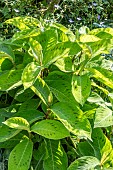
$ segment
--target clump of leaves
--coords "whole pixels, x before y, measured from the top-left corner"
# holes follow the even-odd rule
[[[0,74],[0,90],[1,102],[5,104],[0,106],[0,148],[10,149],[11,151],[8,158],[8,170],[27,170],[30,168],[36,170],[51,170],[49,169],[55,170],[59,169],[63,170],[88,169],[107,169],[113,166],[113,150],[110,135],[112,131],[113,119],[112,113],[113,101],[113,68],[112,70],[113,60],[107,60],[104,54],[109,54],[110,49],[113,47],[113,28],[102,28],[91,30],[85,27],[83,27],[79,30],[75,34],[61,24],[55,23],[50,25],[31,17],[17,17],[12,19],[7,20],[6,23],[16,26],[19,30],[19,31],[15,33],[11,39],[0,42],[0,63],[1,67]]]

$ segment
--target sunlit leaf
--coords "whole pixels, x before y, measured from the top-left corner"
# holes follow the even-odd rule
[[[8,119],[4,122],[3,123],[8,126],[12,128],[23,130],[25,130],[29,131],[30,130],[30,126],[26,119],[25,119],[21,117],[12,117]]]
[[[67,58],[62,58],[57,60],[55,63],[55,64],[61,71],[66,72],[73,72],[73,67],[72,58],[70,57],[65,57]]]
[[[63,43],[58,43],[53,46],[49,49],[46,50],[43,57],[43,63],[45,67],[47,67],[51,64],[56,61],[60,58],[68,56],[69,53],[71,48],[70,45],[71,47],[71,42],[61,42]]]
[[[92,145],[94,149],[95,155],[101,162],[101,165],[107,164],[108,167],[113,166],[113,149],[111,143],[106,136],[105,136],[100,128],[97,128],[93,130],[92,137],[93,142],[90,144]]]
[[[64,57],[68,57],[70,55],[75,55],[79,52],[81,51],[81,47],[79,46],[77,42],[73,42],[67,41],[68,42],[63,42],[57,43],[53,46],[51,48],[47,48],[47,49],[44,54],[43,57],[43,63],[45,66],[46,67],[47,67],[51,64],[59,59]]]
[[[32,53],[32,54],[35,59],[39,64],[40,65],[42,65],[43,58],[42,47],[39,42],[35,40],[32,38],[29,39],[29,43]]]
[[[91,50],[92,54],[93,58],[94,57],[101,54],[109,54],[109,53],[111,49],[112,47],[113,49],[113,38],[111,39],[103,39],[99,41],[95,42],[97,43],[93,42],[89,42],[87,43]]]
[[[52,94],[49,87],[48,86],[43,79],[42,79],[38,77],[36,81],[33,85],[32,87],[31,85],[31,89],[35,92],[33,93],[37,94],[46,105],[51,105],[51,104],[53,100]]]
[[[89,121],[85,118],[83,118],[83,115],[78,115],[80,114],[66,104],[62,102],[60,102],[55,104],[51,107],[51,111],[55,112],[54,113],[58,118],[64,125],[69,131],[75,135],[76,135],[80,138],[87,138],[91,139],[91,127]]]
[[[49,29],[43,31],[43,33],[42,31],[40,35],[35,38],[41,45],[43,50],[43,55],[44,55],[46,51],[50,49],[52,46],[56,45],[58,41],[58,37],[57,30],[53,28],[49,27]]]
[[[100,37],[101,38],[103,38],[104,35],[105,38],[111,38],[112,35],[113,37],[113,29],[109,27],[107,28],[97,28],[90,31],[90,34],[92,34]],[[107,32],[107,37],[106,35]],[[100,35],[101,35],[102,36],[100,36]],[[109,37],[109,36],[110,36],[111,37]]]
[[[85,34],[86,35],[81,35],[80,38],[80,42],[84,42],[82,43],[89,42],[95,42],[100,40],[101,39],[93,35],[89,35]]]
[[[52,26],[53,27],[54,27],[60,30],[64,33],[69,37],[70,41],[75,41],[75,36],[72,31],[71,31],[67,28],[61,24],[57,23],[53,23]]]
[[[108,90],[101,86],[100,86],[96,83],[92,81],[91,84],[91,86],[93,86],[97,88],[103,92],[107,95],[109,94]]]
[[[8,24],[9,24],[13,25],[12,24],[17,27],[21,30],[28,29],[29,28],[33,28],[39,26],[40,26],[40,21],[32,17],[14,17],[16,18],[9,19],[4,22]]]
[[[36,37],[37,36],[42,32],[38,29],[31,29],[27,28],[27,29],[17,32],[13,35],[12,40],[12,44],[11,44],[12,46],[15,42],[16,43],[19,45],[17,42],[19,42],[20,39],[21,40],[23,41],[20,41],[22,44],[27,43],[29,37]]]
[[[101,67],[96,67],[92,68],[87,69],[92,73],[93,73],[92,77],[94,77],[99,81],[106,85],[107,86],[111,88],[113,88],[113,73],[112,72],[105,69]]]
[[[76,101],[82,105],[84,104],[90,94],[91,88],[91,83],[89,77],[86,75],[79,76],[73,75],[72,80],[72,91],[74,98],[75,96]]]
[[[63,32],[61,30],[57,30],[58,36],[58,42],[64,42],[69,41],[69,37]]]
[[[91,68],[89,67],[93,68],[91,67],[97,67],[101,65],[102,65],[102,63],[104,59],[104,57],[100,55],[98,55],[96,56],[91,58],[86,64],[85,68]]]
[[[70,135],[68,130],[67,130],[63,124],[56,120],[44,120],[36,123],[31,127],[31,131],[36,133],[40,135],[45,137],[45,138],[57,140],[60,139],[67,137]]]
[[[31,87],[33,85],[37,78],[41,70],[41,68],[37,63],[33,62],[29,63],[24,69],[22,75],[22,82],[25,89]]]

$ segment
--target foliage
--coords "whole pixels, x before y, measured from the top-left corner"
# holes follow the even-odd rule
[[[96,1],[90,0],[1,0],[0,3],[0,32],[0,37],[3,38],[8,38],[12,36],[17,29],[15,27],[11,26],[6,26],[6,25],[2,23],[7,19],[13,18],[14,17],[27,15],[25,16],[31,16],[40,19],[40,17],[44,18],[46,22],[57,22],[62,24],[74,31],[84,25],[86,25],[90,28],[99,27],[112,27],[113,25],[113,20],[112,11],[113,1],[111,0],[94,0]]]
[[[110,23],[112,27],[112,20],[113,18],[111,13],[111,7],[113,4],[113,2],[111,2],[108,0],[94,0],[96,1],[90,0],[65,0],[60,2],[62,3],[60,4],[59,5],[59,9],[57,5],[56,10],[54,14],[55,18],[61,23],[69,28],[73,29],[71,30],[76,30],[76,28],[80,28],[81,26],[86,25],[90,28],[98,27],[102,27],[111,26],[109,25]]]
[[[107,60],[105,54],[109,54],[110,49],[113,47],[113,28],[102,28],[90,30],[84,26],[74,34],[74,33],[62,25],[57,23],[52,24],[48,24],[31,17],[17,17],[8,20],[4,23],[14,25],[20,30],[14,34],[12,38],[0,42],[0,63],[1,67],[0,74],[0,93],[1,97],[0,106],[0,148],[8,149],[8,170],[12,170],[16,168],[18,170],[26,170],[30,169],[39,170],[55,170],[60,169],[65,170],[86,169],[107,169],[113,166],[113,155],[112,140],[110,140],[112,131],[113,119],[112,111],[113,105],[113,60]]]

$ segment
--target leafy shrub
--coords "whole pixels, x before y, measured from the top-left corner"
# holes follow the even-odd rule
[[[1,0],[0,3],[0,37],[4,38],[8,38],[12,36],[16,30],[11,25],[10,27],[3,24],[2,23],[7,19],[13,18],[14,17],[27,15],[25,16],[31,16],[39,19],[40,17],[44,18],[46,22],[57,22],[62,24],[74,31],[84,25],[85,25],[92,29],[92,28],[97,27],[113,27],[113,20],[112,11],[113,1],[111,0],[100,0],[102,1],[94,0],[96,1],[88,0],[87,1],[81,0],[52,0],[50,1],[46,0],[40,1],[42,0]],[[50,3],[50,2],[54,2],[52,9]]]
[[[113,28],[102,28],[90,30],[84,26],[79,30],[75,34],[61,24],[55,23],[50,25],[31,17],[17,17],[6,21],[6,23],[18,27],[19,31],[14,34],[12,38],[0,42],[0,63],[1,67],[0,76],[0,93],[2,101],[0,112],[0,148],[8,149],[9,153],[8,160],[8,170],[26,170],[30,169],[41,170],[55,170],[59,169],[63,170],[92,169],[107,169],[113,166],[113,152],[111,136],[113,121],[112,111],[113,105],[113,95],[112,91],[113,87],[113,60],[107,60],[103,54],[109,54],[110,49],[113,47]],[[12,64],[9,65],[9,60]]]

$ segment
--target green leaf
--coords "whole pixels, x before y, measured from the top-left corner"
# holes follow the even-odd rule
[[[96,157],[101,161],[101,165],[107,165],[107,167],[113,166],[113,149],[111,143],[106,136],[105,136],[100,128],[96,128],[93,130],[92,137],[93,142],[91,144],[94,150],[95,154]]]
[[[0,148],[14,148],[20,141],[24,136],[24,135],[20,133],[15,136],[11,138],[6,141],[2,142],[0,142]]]
[[[80,154],[82,156],[95,156],[93,147],[87,142],[89,141],[84,141],[86,142],[80,142],[79,141],[78,146],[77,150],[78,148],[77,152],[78,150]]]
[[[110,34],[105,31],[107,30],[104,30],[99,32],[95,35],[98,37],[102,39],[111,39],[113,36],[113,35]]]
[[[58,71],[54,71],[52,72],[51,72],[45,80],[50,88],[52,92],[55,96],[60,102],[64,102],[64,101],[68,103],[68,105],[75,105],[77,106],[78,104],[75,99],[72,93],[72,84],[71,86],[72,79],[72,75],[70,74],[65,73]]]
[[[56,61],[55,64],[61,71],[66,72],[73,72],[73,67],[72,58],[70,57],[64,57],[66,58],[61,58]]]
[[[20,110],[15,114],[12,116],[17,117],[21,117],[25,119],[31,124],[36,121],[44,118],[44,113],[39,111],[40,110],[36,110],[31,107],[29,110],[27,107],[27,110]]]
[[[25,90],[22,88],[20,88],[16,93],[14,97],[14,99],[20,102],[24,102],[32,98],[35,94],[34,93],[30,88]]]
[[[93,86],[97,88],[101,91],[107,95],[109,94],[108,90],[103,87],[100,85],[99,85],[96,83],[92,81],[91,84],[91,86]]]
[[[51,107],[51,110],[58,118],[64,125],[69,131],[75,135],[76,135],[80,138],[84,138],[88,139],[87,138],[91,139],[91,127],[89,122],[86,118],[85,119],[81,113],[81,115],[73,109],[66,104],[62,102],[59,102],[55,104]]]
[[[45,30],[43,31],[45,32],[41,32],[41,34],[35,38],[41,45],[43,50],[43,55],[44,55],[46,51],[50,49],[50,48],[56,44],[57,44],[58,37],[57,32],[57,30],[53,28],[49,27],[49,29]]]
[[[75,40],[75,36],[72,31],[69,31],[71,30],[67,28],[61,24],[57,23],[54,23],[53,22],[52,27],[54,27],[60,30],[66,35],[67,35],[70,40],[70,41],[74,42]]]
[[[17,87],[21,85],[22,84],[21,80],[22,70],[12,70],[10,71],[3,71],[0,75],[0,90],[3,91],[8,91]]]
[[[19,117],[12,117],[8,119],[4,122],[3,123],[8,126],[12,128],[23,130],[25,130],[29,131],[30,130],[30,126],[26,119]]]
[[[1,70],[3,71],[7,70],[11,70],[13,68],[13,64],[12,61],[11,61],[7,58],[5,58],[3,62],[1,64]]]
[[[11,41],[11,39],[7,39],[2,42],[0,42],[0,46],[1,44],[5,44],[6,46],[10,46],[13,50],[17,50],[17,49],[21,48],[20,44],[13,42],[15,43],[11,42],[14,40]],[[3,43],[3,42],[4,42],[5,43]]]
[[[89,77],[86,75],[79,76],[73,75],[72,80],[72,91],[73,95],[78,103],[79,103],[83,106],[89,95],[91,90],[91,83]]]
[[[101,67],[96,67],[92,68],[87,69],[92,73],[93,73],[92,77],[96,78],[97,80],[101,82],[107,86],[111,88],[113,88],[113,73],[112,72],[105,69]]]
[[[66,154],[63,149],[61,145],[60,141],[48,140],[46,140],[47,144],[48,156],[48,158],[44,160],[44,170],[51,170],[49,169],[54,170],[60,170],[58,169],[63,170],[67,170],[68,161],[67,158]]]
[[[63,32],[61,30],[57,29],[58,37],[58,42],[64,42],[69,41],[69,37]]]
[[[74,42],[66,41],[68,42],[63,42],[57,43],[53,46],[51,48],[47,48],[44,54],[43,55],[43,63],[44,67],[48,67],[50,65],[54,62],[61,58],[66,57],[68,57],[70,55],[75,55],[79,52],[81,51],[81,47],[77,44],[79,43]]]
[[[22,81],[24,88],[25,89],[26,89],[32,86],[36,80],[41,70],[41,68],[37,63],[33,62],[29,63],[24,69],[22,75]]]
[[[9,19],[4,22],[8,24],[9,24],[13,25],[12,24],[17,27],[21,30],[28,29],[29,28],[33,28],[39,26],[40,26],[40,21],[32,17],[14,17],[16,18]]]
[[[110,35],[113,36],[113,29],[109,27],[107,28],[97,28],[90,31],[90,35],[91,34],[95,35],[103,39],[104,37],[103,36],[105,35],[105,38],[109,38]],[[107,32],[107,37],[106,35]],[[101,33],[101,37],[100,35]],[[111,38],[111,37],[110,36],[110,38]]]
[[[102,65],[102,63],[104,60],[104,56],[98,55],[94,57],[93,57],[86,63],[85,68],[88,68],[97,67],[101,65]]]
[[[80,38],[80,42],[86,43],[89,42],[96,42],[100,40],[101,39],[94,35],[83,34],[85,35],[81,35]]]
[[[9,157],[8,166],[8,170],[28,170],[30,165],[30,163],[32,156],[33,143],[28,139],[27,138],[25,139],[18,144],[16,146],[11,152]]]
[[[68,168],[67,170],[86,170],[95,168],[97,165],[101,165],[100,164],[99,160],[95,157],[89,156],[86,156],[79,158],[73,162],[71,164]]]
[[[32,131],[40,135],[46,137],[44,138],[54,139],[56,140],[64,138],[69,136],[70,135],[68,130],[65,128],[63,124],[58,121],[54,120],[44,120],[39,122],[38,122],[34,124],[31,128],[31,132]]]
[[[70,51],[71,47],[71,42],[61,42],[63,43],[58,43],[53,46],[52,47],[48,49],[47,47],[47,49],[43,56],[43,63],[44,67],[48,67],[50,65],[54,62],[58,60],[60,58],[67,57]]]
[[[0,126],[0,142],[3,142],[13,137],[19,133],[20,131],[20,130],[9,128],[8,126],[4,125],[2,126]]]
[[[33,157],[34,157],[36,161],[37,159],[37,166],[36,167],[38,168],[42,160],[43,160],[47,159],[48,153],[46,146],[48,144],[44,144],[47,142],[43,141],[45,142],[41,142],[37,150],[36,148],[33,153]],[[54,142],[55,142],[55,141],[54,140]]]
[[[92,92],[88,98],[87,101],[91,103],[92,104],[96,104],[100,106],[105,107],[107,103],[108,102],[106,102],[102,99],[100,95],[95,92]]]
[[[33,93],[37,94],[46,105],[51,105],[53,99],[52,94],[48,86],[45,82],[44,80],[39,77],[38,77],[36,81],[33,85],[32,87],[31,85],[31,89],[35,92]]]
[[[112,110],[107,107],[98,107],[96,110],[95,114],[94,127],[94,128],[99,127],[105,127],[112,126],[113,124],[113,115],[111,114],[113,114]]]
[[[2,52],[8,55],[7,57],[14,63],[15,59],[15,56],[12,49],[9,45],[4,44],[0,44],[0,52]]]
[[[80,51],[81,53],[82,47],[81,49],[81,45],[79,45],[79,43],[75,41],[76,42],[72,42],[68,45],[70,46],[70,50],[69,55],[71,55],[73,58],[73,55],[77,55]]]
[[[26,43],[28,42],[28,38],[31,37],[36,37],[37,36],[42,32],[38,29],[27,29],[20,31],[14,34],[12,38],[12,44],[11,44],[12,46],[14,42],[14,45],[19,45],[20,46],[21,43],[22,45],[22,46]],[[18,42],[22,42],[19,44],[18,43]],[[21,40],[23,41],[18,41]]]
[[[40,104],[40,99],[36,98],[38,99],[30,99],[23,103],[22,104],[19,109],[19,111],[23,111],[30,110],[32,108],[33,109],[37,109]]]
[[[113,38],[111,39],[109,39],[105,38],[107,39],[102,39],[102,40],[95,42],[97,43],[93,42],[89,42],[87,43],[91,50],[92,56],[93,57],[94,57],[101,54],[109,54],[109,52],[113,47]]]
[[[43,58],[42,47],[40,43],[32,38],[29,39],[29,43],[32,53],[32,55],[39,64],[40,65],[42,65]]]

